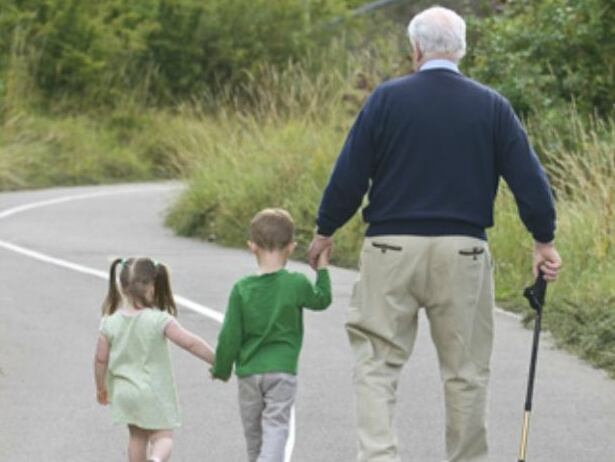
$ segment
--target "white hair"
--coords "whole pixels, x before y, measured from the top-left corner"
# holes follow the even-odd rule
[[[452,58],[456,63],[465,55],[466,47],[466,26],[465,22],[458,14],[451,10],[440,6],[435,6],[425,10],[413,17],[408,26],[408,36],[413,47],[418,48],[426,58],[433,56],[444,56]]]

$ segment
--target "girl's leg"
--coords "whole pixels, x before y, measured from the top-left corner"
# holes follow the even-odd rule
[[[154,462],[167,462],[170,457],[173,444],[173,432],[170,430],[158,430],[150,433],[149,439],[150,445],[150,454],[148,460]]]
[[[128,448],[128,458],[129,462],[142,462],[146,459],[147,444],[149,435],[148,431],[132,425],[128,426],[130,434]]]

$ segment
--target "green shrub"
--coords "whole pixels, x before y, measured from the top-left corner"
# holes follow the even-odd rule
[[[320,26],[332,18],[346,13],[348,3],[342,0],[314,0],[303,2],[292,0],[267,1],[263,0],[137,0],[130,2],[111,0],[88,2],[76,0],[5,0],[0,21],[0,76],[7,72],[16,39],[22,44],[19,51],[28,61],[29,70],[46,101],[62,101],[80,109],[100,104],[113,105],[127,93],[139,87],[145,102],[173,102],[229,85],[237,89],[253,75],[263,63],[273,66],[285,66],[290,62],[297,62],[330,40],[335,31]]]
[[[543,114],[549,111],[561,111],[573,99],[582,113],[597,111],[604,116],[612,112],[615,92],[615,4],[610,0],[539,0],[509,2],[503,14],[474,20],[469,25],[469,54],[464,61],[464,67],[471,76],[497,89],[509,98],[518,111],[526,114],[531,112]]]
[[[3,46],[0,51],[4,58],[17,40],[20,44],[18,53],[27,61],[31,77],[46,100],[60,101],[69,95],[80,108],[95,104],[115,102],[128,89],[132,90],[143,83],[153,68],[147,59],[147,36],[157,27],[151,16],[157,2],[153,0],[139,0],[129,3],[113,0],[98,2],[83,2],[76,0],[7,0],[3,6],[4,19],[2,23]]]

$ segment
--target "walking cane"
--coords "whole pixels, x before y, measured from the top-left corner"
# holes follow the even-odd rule
[[[546,283],[543,273],[540,271],[533,285],[525,289],[523,295],[528,301],[530,305],[536,312],[533,340],[528,382],[526,396],[524,417],[519,456],[519,462],[525,462],[526,458],[526,452],[529,427],[530,415],[532,407],[532,401],[538,349],[541,326],[542,309],[545,301]]]

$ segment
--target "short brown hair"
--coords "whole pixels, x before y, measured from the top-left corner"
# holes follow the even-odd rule
[[[257,213],[251,221],[250,226],[250,240],[259,247],[267,251],[280,250],[292,243],[294,238],[294,222],[291,216],[286,210],[278,208],[267,208]]]

